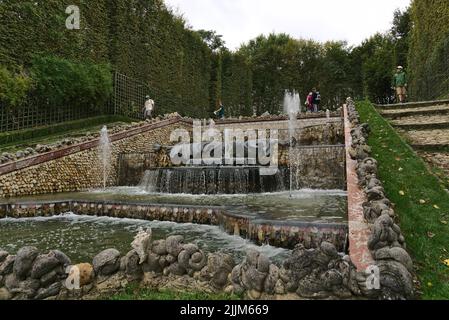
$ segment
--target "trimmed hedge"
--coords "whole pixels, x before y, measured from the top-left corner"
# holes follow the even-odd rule
[[[239,54],[234,54],[227,51],[222,53],[222,68],[221,93],[222,101],[225,107],[226,116],[251,116],[253,112],[252,107],[252,73],[249,64],[244,56]]]
[[[113,1],[103,0],[74,0],[69,3],[80,7],[81,19],[81,30],[68,30],[65,26],[67,2],[62,0],[30,1],[5,0],[0,3],[0,63],[10,69],[30,68],[35,54],[43,56],[57,56],[72,61],[84,61],[100,64],[108,63],[119,72],[147,83],[151,89],[150,93],[157,103],[158,111],[162,113],[177,111],[185,115],[198,116],[205,116],[209,107],[209,85],[211,69],[210,50],[197,33],[187,28],[183,19],[175,15],[167,8],[162,0],[117,0]]]
[[[413,0],[411,8],[411,15],[413,23],[409,54],[410,84],[412,97],[417,100],[425,100],[432,99],[449,94],[449,33],[448,29],[449,23],[449,4],[447,0]]]

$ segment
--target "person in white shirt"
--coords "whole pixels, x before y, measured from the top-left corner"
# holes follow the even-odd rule
[[[155,104],[154,100],[150,99],[150,96],[146,96],[146,100],[143,111],[144,113],[144,118],[146,119],[150,119],[152,118],[152,114],[154,110]]]

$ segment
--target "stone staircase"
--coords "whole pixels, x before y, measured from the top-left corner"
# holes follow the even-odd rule
[[[445,179],[449,183],[448,176],[449,178],[449,100],[441,100],[437,101],[432,101],[416,103],[412,103],[388,105],[375,105],[381,115],[390,122],[393,127],[398,131],[417,153],[428,163],[433,167],[440,169],[446,175]]]

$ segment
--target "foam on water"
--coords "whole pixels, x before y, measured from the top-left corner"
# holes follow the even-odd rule
[[[273,192],[247,195],[249,194],[219,194],[215,195],[199,194],[189,194],[185,193],[173,194],[166,193],[150,192],[140,187],[110,187],[112,188],[100,189],[93,189],[89,190],[89,193],[98,194],[123,195],[127,195],[131,196],[136,195],[158,195],[168,197],[179,198],[181,197],[190,198],[213,197],[218,198],[229,199],[239,197],[241,198],[251,196],[255,197],[259,196],[262,197],[267,195],[283,197],[291,195],[289,191]],[[335,189],[300,189],[292,192],[292,197],[298,199],[304,199],[322,195],[333,196],[339,196],[343,197],[347,196],[347,191]]]
[[[223,251],[231,254],[240,262],[248,249],[253,249],[263,253],[274,261],[281,262],[289,254],[289,250],[268,246],[258,246],[240,237],[230,235],[223,231],[219,227],[213,226],[190,224],[179,224],[171,222],[151,221],[103,217],[79,216],[70,213],[59,216],[51,217],[23,218],[18,219],[10,218],[0,220],[0,227],[3,231],[0,235],[0,247],[14,254],[21,246],[30,245],[36,246],[43,251],[58,249],[66,253],[76,262],[90,262],[95,254],[107,248],[114,247],[124,254],[131,249],[130,244],[139,228],[153,228],[153,240],[162,239],[172,235],[183,235],[186,242],[194,243],[207,252]]]

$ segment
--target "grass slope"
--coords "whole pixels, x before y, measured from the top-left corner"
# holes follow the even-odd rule
[[[61,123],[52,125],[16,131],[6,132],[0,133],[0,152],[11,152],[35,145],[36,144],[46,144],[56,142],[65,138],[83,135],[87,132],[95,132],[100,130],[103,125],[126,123],[131,123],[133,120],[129,118],[120,116],[111,116],[102,116]]]
[[[380,116],[371,103],[367,102],[359,102],[357,106],[362,122],[369,123],[372,130],[369,140],[369,144],[372,148],[374,157],[379,161],[379,176],[384,185],[388,197],[395,205],[395,211],[399,217],[401,228],[405,235],[409,252],[412,254],[421,284],[422,299],[449,299],[449,266],[445,265],[444,261],[449,258],[449,195],[436,177],[429,172],[425,163],[400,137],[387,121]]]

